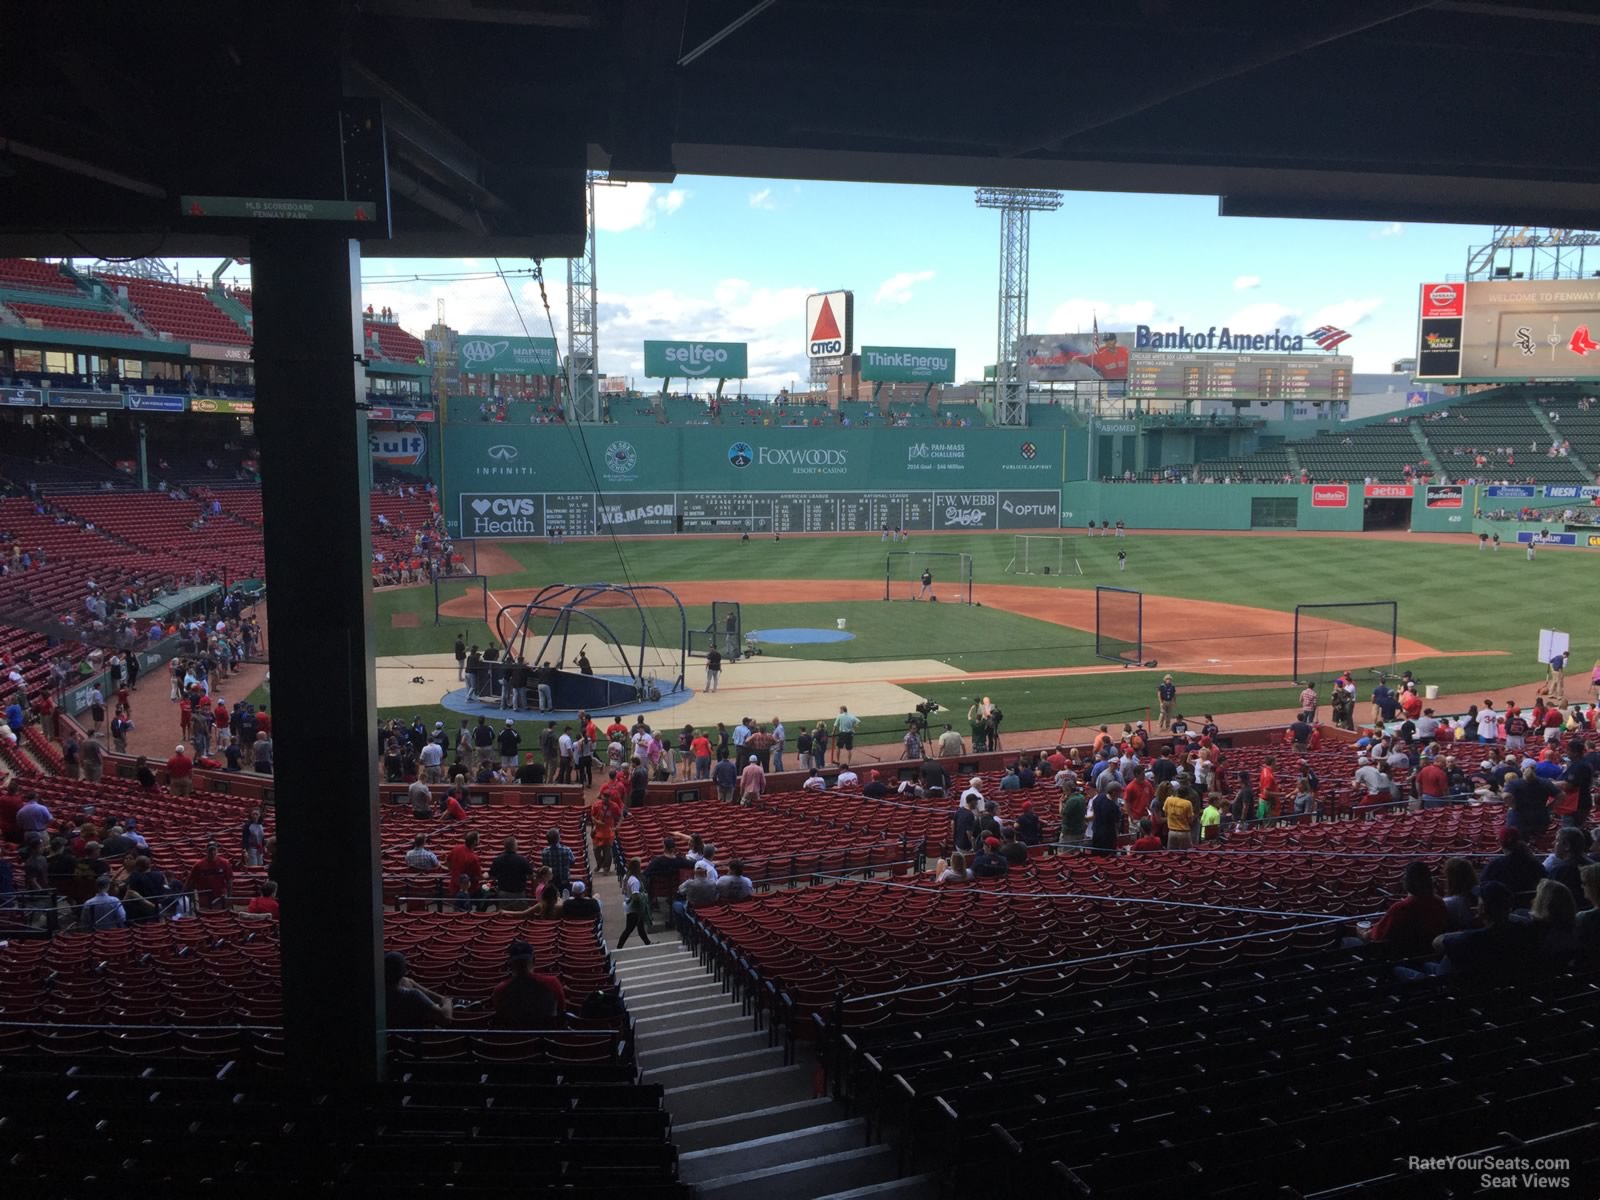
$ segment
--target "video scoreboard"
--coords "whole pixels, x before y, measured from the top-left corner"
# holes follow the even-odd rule
[[[1283,354],[1213,354],[1158,352],[1136,352],[1130,356],[1127,393],[1130,398],[1149,399],[1240,401],[1340,402],[1350,400],[1353,360],[1346,356]]]
[[[946,491],[888,490],[884,491],[556,493],[466,492],[460,495],[459,518],[452,533],[460,538],[495,537],[591,536],[607,534],[730,533],[775,534],[877,532],[886,527],[922,532],[965,529],[986,530],[1057,528],[1061,524],[1059,490]]]

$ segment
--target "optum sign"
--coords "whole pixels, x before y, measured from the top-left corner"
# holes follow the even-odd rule
[[[711,378],[718,379],[743,378],[748,375],[747,344],[688,341],[644,341],[644,375],[650,378]]]

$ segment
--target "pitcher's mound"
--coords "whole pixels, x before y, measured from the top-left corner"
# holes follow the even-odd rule
[[[420,614],[412,612],[396,612],[391,614],[391,628],[412,628],[421,627]]]

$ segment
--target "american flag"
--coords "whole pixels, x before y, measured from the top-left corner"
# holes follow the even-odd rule
[[[1100,332],[1098,328],[1097,311],[1093,316],[1093,334],[1092,339],[1093,351],[1098,352],[1101,348],[1101,341]]]
[[[1318,344],[1324,350],[1331,351],[1341,344],[1350,339],[1352,335],[1337,327],[1330,325],[1325,325],[1311,332],[1308,336]]]

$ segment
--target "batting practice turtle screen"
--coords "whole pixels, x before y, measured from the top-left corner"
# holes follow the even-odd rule
[[[1125,663],[1138,663],[1142,661],[1142,592],[1098,585],[1095,590],[1095,653],[1097,657]]]

